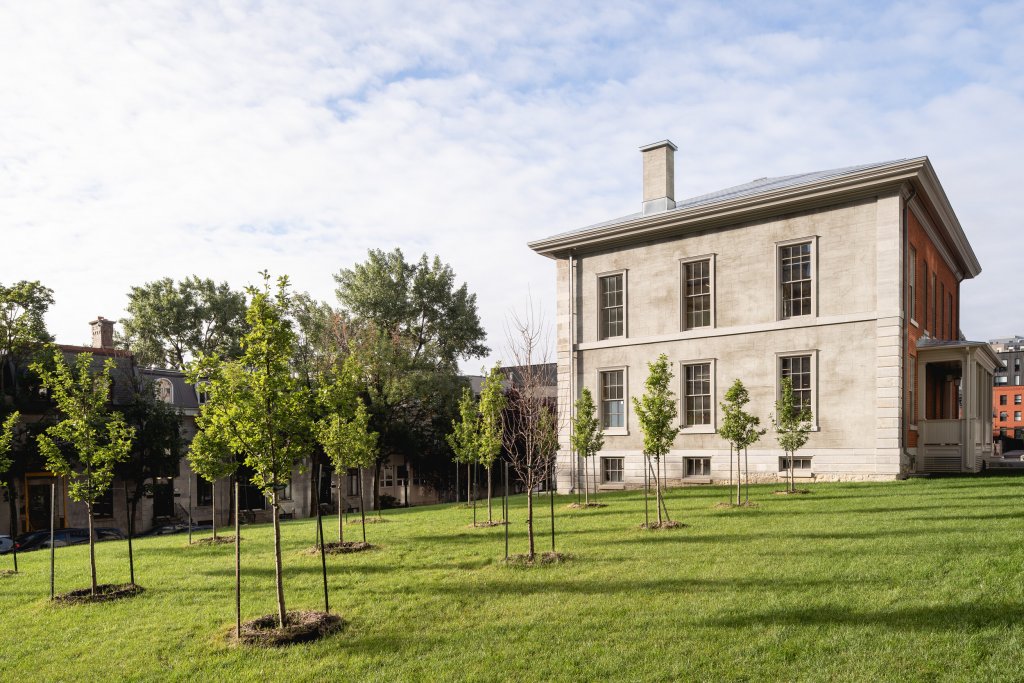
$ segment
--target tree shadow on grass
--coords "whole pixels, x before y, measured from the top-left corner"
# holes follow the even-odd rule
[[[1024,606],[1018,603],[1000,602],[987,604],[971,603],[961,603],[930,607],[903,607],[890,610],[857,610],[839,606],[808,607],[770,611],[738,613],[732,616],[707,620],[702,623],[707,626],[725,627],[776,626],[879,626],[898,630],[947,631],[974,630],[997,627],[1002,628],[1018,626],[1024,618]]]

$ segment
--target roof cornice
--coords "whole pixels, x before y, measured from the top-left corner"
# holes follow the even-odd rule
[[[691,207],[683,207],[650,216],[633,218],[529,242],[528,246],[539,254],[552,258],[559,258],[570,251],[600,249],[760,219],[874,195],[884,188],[898,189],[904,182],[911,181],[928,197],[943,230],[963,262],[965,274],[972,278],[980,272],[980,266],[927,157],[919,157],[794,186],[781,188],[750,196],[738,197]]]

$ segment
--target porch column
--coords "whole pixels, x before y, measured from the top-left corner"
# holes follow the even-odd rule
[[[973,424],[972,418],[975,413],[974,382],[975,374],[973,349],[966,348],[962,362],[962,368],[960,388],[960,394],[962,398],[962,406],[960,407],[961,437],[963,460],[967,469],[974,471],[976,457],[972,432]]]

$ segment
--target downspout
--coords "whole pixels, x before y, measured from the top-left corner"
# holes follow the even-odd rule
[[[576,395],[575,390],[576,363],[575,340],[575,307],[575,282],[576,260],[574,253],[570,251],[568,258],[569,282],[569,354],[570,366],[568,388],[569,398],[569,448],[571,460],[571,479],[569,494],[577,491],[579,487],[579,457],[572,447],[572,441],[574,426],[574,416]]]
[[[901,313],[902,317],[901,332],[902,339],[901,344],[903,358],[909,360],[909,331],[908,304],[906,300],[907,286],[906,278],[907,268],[907,259],[909,252],[909,232],[908,219],[910,202],[916,197],[916,189],[911,185],[910,195],[903,200],[901,227],[903,242],[902,251],[903,257],[901,265],[901,299],[903,303]],[[905,406],[906,386],[901,394],[901,406],[899,423],[900,427],[900,434],[901,452],[908,463],[913,463],[916,471],[916,457],[909,453],[907,445],[907,437],[908,423]],[[904,368],[902,373],[901,382],[906,383],[908,368]],[[908,478],[909,472],[905,473],[901,471],[896,478],[902,480]],[[914,382],[920,382],[916,368],[913,376]],[[918,394],[915,390],[915,402],[919,401]],[[913,404],[910,408],[911,413],[917,408]],[[917,290],[915,282],[915,294]]]

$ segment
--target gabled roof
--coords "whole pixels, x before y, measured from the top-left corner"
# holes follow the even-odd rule
[[[927,157],[867,164],[757,180],[679,201],[673,209],[647,216],[636,213],[533,241],[528,246],[540,254],[555,258],[577,249],[602,248],[715,227],[725,227],[745,221],[769,217],[875,194],[884,187],[896,188],[909,181],[935,214],[954,253],[958,255],[965,276],[973,277],[980,273],[980,265],[970,246]]]

